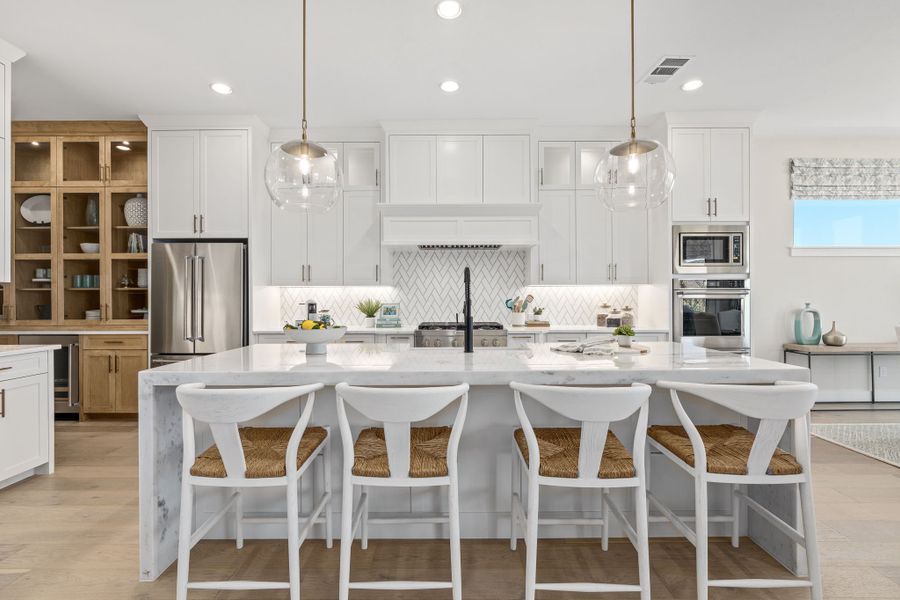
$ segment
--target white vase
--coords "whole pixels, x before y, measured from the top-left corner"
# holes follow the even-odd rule
[[[138,194],[126,201],[123,208],[124,217],[127,225],[132,227],[139,226],[146,226],[148,223],[148,214],[147,199],[142,194]]]
[[[367,328],[374,328],[376,324],[376,318],[374,317],[366,317],[364,320],[364,327]]]

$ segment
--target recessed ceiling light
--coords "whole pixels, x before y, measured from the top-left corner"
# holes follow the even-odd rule
[[[123,140],[121,143],[126,146],[130,146],[130,142],[126,140]]]
[[[703,86],[703,81],[699,79],[695,79],[685,82],[681,87],[682,90],[688,92],[695,91]]]
[[[130,146],[126,145],[124,143],[122,144],[116,145],[116,149],[122,151],[129,151],[131,150]]]
[[[224,95],[228,95],[232,93],[232,88],[227,84],[220,82],[217,82],[210,84],[210,88],[216,93]]]
[[[459,85],[456,81],[450,80],[446,80],[441,83],[440,87],[444,92],[449,93],[453,93],[459,90]]]
[[[40,142],[36,141],[32,141],[30,142],[32,146],[40,146]]]
[[[458,18],[461,14],[462,9],[460,1],[454,0],[440,0],[436,6],[436,11],[439,16],[444,19],[450,20]]]

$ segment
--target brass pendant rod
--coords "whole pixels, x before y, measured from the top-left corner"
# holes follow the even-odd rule
[[[302,0],[302,119],[301,123],[302,133],[302,140],[307,142],[307,115],[306,111],[307,97],[307,66],[306,62],[307,48],[307,0]]]
[[[636,139],[635,95],[635,0],[630,0],[630,7],[630,76],[631,98],[631,119],[630,123],[631,129],[631,140]]]

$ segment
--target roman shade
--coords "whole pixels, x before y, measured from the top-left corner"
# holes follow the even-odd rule
[[[900,159],[804,158],[793,158],[791,162],[791,200],[806,199],[900,199]]]

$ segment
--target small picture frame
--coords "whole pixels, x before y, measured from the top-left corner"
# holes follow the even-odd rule
[[[386,321],[399,321],[400,317],[399,313],[400,309],[400,303],[383,303],[379,311],[378,319]]]

